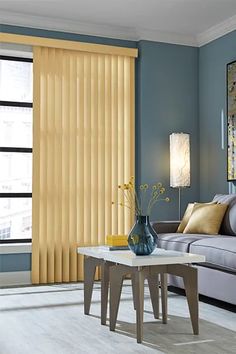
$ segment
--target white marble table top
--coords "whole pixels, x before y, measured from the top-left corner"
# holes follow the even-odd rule
[[[158,248],[154,250],[153,254],[146,256],[137,256],[130,251],[111,251],[105,246],[99,246],[95,247],[77,247],[77,253],[84,255],[109,261],[129,266],[144,266],[157,265],[180,264],[184,264],[205,262],[205,256],[195,254],[173,251],[169,251],[162,249]]]

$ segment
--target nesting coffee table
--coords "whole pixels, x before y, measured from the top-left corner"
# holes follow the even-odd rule
[[[141,343],[143,339],[143,322],[144,300],[144,280],[147,279],[148,281],[155,319],[159,317],[159,299],[158,276],[160,275],[161,279],[163,324],[167,322],[167,274],[179,276],[183,278],[191,321],[194,335],[199,333],[198,315],[198,292],[197,269],[191,264],[205,262],[205,257],[200,255],[193,254],[174,251],[168,251],[161,249],[156,249],[150,256],[137,256],[130,251],[110,251],[103,247],[80,247],[77,249],[78,253],[84,255],[84,313],[89,315],[95,272],[97,266],[101,266],[101,323],[106,325],[108,294],[110,285],[110,330],[115,331],[123,280],[127,275],[131,275],[132,282],[134,306],[136,310],[136,330],[137,342]]]

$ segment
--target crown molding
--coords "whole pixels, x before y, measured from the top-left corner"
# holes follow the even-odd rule
[[[199,48],[200,47],[217,39],[235,30],[236,30],[236,15],[234,15],[226,20],[212,27],[198,35],[196,37]]]
[[[154,30],[144,29],[141,28],[137,30],[138,37],[137,40],[146,40],[160,42],[168,43],[173,44],[189,46],[194,46],[194,47],[198,46],[198,44],[196,40],[196,37],[192,35],[188,35],[171,32],[166,32]]]
[[[133,41],[146,40],[191,46],[198,46],[194,36],[189,36],[181,34],[164,32],[160,31],[121,26],[98,24],[73,21],[55,18],[30,15],[26,15],[21,13],[1,11],[0,16],[0,23],[2,24],[18,26],[41,29],[58,31],[79,34],[120,39]]]

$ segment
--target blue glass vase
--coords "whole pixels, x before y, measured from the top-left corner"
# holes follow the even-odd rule
[[[136,215],[136,222],[130,232],[128,236],[128,243],[129,249],[137,255],[148,255],[152,253],[157,246],[157,240],[158,238],[156,233],[150,224],[149,220],[149,216],[143,215]]]

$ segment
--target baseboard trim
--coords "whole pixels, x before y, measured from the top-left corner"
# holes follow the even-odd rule
[[[17,272],[1,272],[0,275],[0,288],[3,287],[7,286],[20,285],[30,285],[32,284],[31,279],[31,271],[19,271]]]

